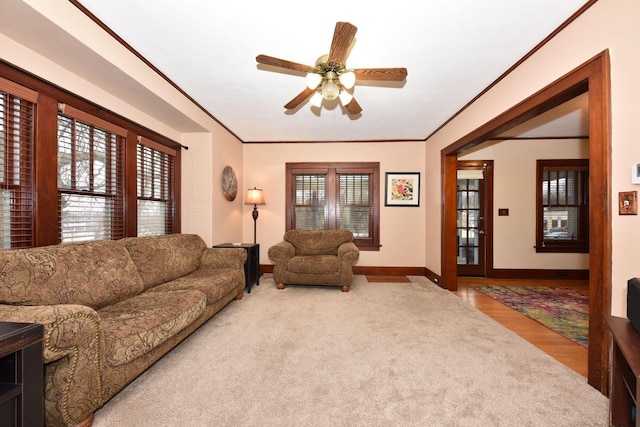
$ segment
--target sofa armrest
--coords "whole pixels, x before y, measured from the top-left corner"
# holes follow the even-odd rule
[[[282,241],[277,244],[270,247],[268,251],[268,255],[270,259],[277,263],[286,261],[295,255],[295,250],[294,246],[290,243],[286,241]]]
[[[89,307],[78,305],[21,306],[0,304],[0,320],[5,321],[35,323],[42,324],[44,328],[43,345],[43,360],[45,364],[45,378],[44,405],[47,418],[54,420],[56,425],[75,425],[86,419],[104,402],[102,384],[102,365],[104,342],[100,324],[100,317],[97,312]]]
[[[247,258],[247,251],[242,248],[207,248],[200,257],[200,269],[206,270],[228,268],[243,269]]]
[[[359,250],[356,245],[352,242],[347,242],[349,243],[344,243],[339,246],[338,251],[338,256],[339,262],[344,263],[351,265],[355,264],[359,257]]]
[[[43,325],[44,329],[43,342],[43,358],[45,363],[57,360],[72,352],[75,347],[87,347],[89,341],[100,341],[100,318],[96,311],[87,306],[66,304],[62,305],[36,306],[20,306],[0,304],[0,320],[10,322],[38,323]]]

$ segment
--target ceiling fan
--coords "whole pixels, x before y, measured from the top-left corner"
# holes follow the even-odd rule
[[[306,73],[306,88],[283,107],[287,109],[294,109],[312,95],[311,103],[319,108],[323,99],[332,100],[339,98],[341,103],[351,115],[358,114],[363,110],[351,93],[352,88],[359,81],[402,81],[406,79],[407,73],[406,68],[374,68],[348,69],[345,63],[351,45],[355,37],[357,27],[347,22],[337,22],[334,33],[329,53],[320,57],[314,67],[289,61],[265,55],[259,55],[255,58],[258,63],[302,72]]]

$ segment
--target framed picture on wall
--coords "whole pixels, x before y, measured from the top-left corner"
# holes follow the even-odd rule
[[[385,175],[385,206],[394,206],[419,207],[420,179],[420,172],[387,172]]]

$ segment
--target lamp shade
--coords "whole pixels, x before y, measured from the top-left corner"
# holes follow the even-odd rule
[[[266,203],[264,198],[263,191],[262,189],[258,189],[254,187],[253,189],[249,189],[247,192],[246,198],[245,200],[245,204],[258,205],[265,205]]]

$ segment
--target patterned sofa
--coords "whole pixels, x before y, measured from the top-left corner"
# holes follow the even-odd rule
[[[45,424],[51,426],[90,425],[93,421],[93,412],[232,300],[242,298],[245,281],[243,266],[247,255],[244,249],[209,249],[198,235],[176,234],[164,236],[128,238],[116,241],[105,240],[18,250],[0,250],[0,321],[40,323],[44,325],[45,390],[44,394]]]

